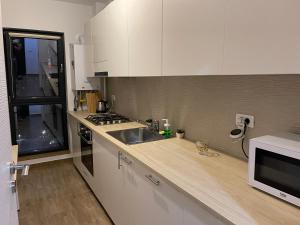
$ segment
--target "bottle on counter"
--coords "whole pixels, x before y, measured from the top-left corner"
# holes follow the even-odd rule
[[[164,126],[164,130],[160,133],[166,138],[168,138],[172,137],[172,132],[170,128],[171,126],[168,119],[163,119],[161,120],[165,122],[163,126]]]

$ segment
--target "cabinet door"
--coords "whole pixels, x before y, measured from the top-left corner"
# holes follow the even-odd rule
[[[85,47],[85,53],[84,51],[86,69],[85,72],[86,72],[85,76],[88,77],[93,77],[95,76],[94,69],[94,50],[93,39],[92,35],[94,19],[92,19],[86,23],[84,27],[84,31]]]
[[[149,170],[142,166],[140,166],[135,163],[134,166],[135,175],[135,179],[132,183],[135,185],[135,189],[134,194],[131,201],[134,208],[134,213],[133,218],[132,225],[182,225],[183,210],[181,207],[181,194],[176,190],[170,186]]]
[[[220,216],[208,209],[204,206],[197,202],[195,200],[188,197],[185,197],[183,202],[184,208],[183,221],[183,225],[232,225],[232,223],[226,222],[227,221]]]
[[[121,165],[120,170],[122,174],[122,196],[121,196],[123,204],[123,220],[121,225],[134,225],[134,219],[137,215],[136,214],[136,209],[137,207],[135,199],[136,199],[136,190],[137,190],[135,173],[134,168],[134,160],[131,159],[127,154],[123,153],[122,152],[120,164]]]
[[[300,1],[290,0],[253,0],[249,1],[229,0],[226,14],[227,16],[226,21],[224,59],[224,63],[223,74],[291,74],[300,72],[300,66],[299,62],[300,56],[300,30],[298,22],[300,18],[299,12],[300,8]]]
[[[162,72],[161,70],[162,58],[162,0],[127,0],[128,4],[128,21],[129,43],[129,76],[161,76]]]
[[[101,142],[102,142],[102,139],[98,136],[100,135],[94,135],[93,140],[93,153],[94,167],[95,187],[95,194],[100,202],[103,204],[103,200],[104,194],[103,195],[104,183],[107,178],[105,178],[106,174],[105,175],[106,170],[102,168],[105,168],[106,160],[106,151],[103,146]]]
[[[107,18],[105,21],[106,26],[108,26],[107,30],[108,32],[108,45],[107,43],[108,49],[107,53],[108,59],[108,68],[109,76],[116,77],[128,76],[128,23],[127,4],[127,0],[115,0],[109,4],[105,9],[107,14]]]
[[[92,40],[94,45],[93,58],[94,56],[93,62],[94,60],[94,71],[97,72],[107,72],[108,70],[108,42],[109,44],[108,30],[109,26],[108,21],[108,16],[107,9],[105,8],[93,18],[92,29]]]
[[[70,142],[71,151],[73,155],[73,162],[75,166],[79,169],[79,168],[81,161],[81,154],[80,139],[78,135],[78,121],[70,116],[68,117],[70,132],[71,139]]]
[[[95,193],[98,198],[106,210],[109,215],[116,225],[131,225],[123,222],[126,221],[126,213],[125,208],[129,203],[124,201],[123,199],[126,193],[124,189],[124,180],[122,176],[122,167],[118,170],[118,154],[119,150],[114,145],[98,135],[94,135],[94,153],[95,165],[94,169],[95,177]]]
[[[226,0],[164,0],[163,7],[163,75],[215,75],[221,73],[223,55],[224,33],[225,4]]]

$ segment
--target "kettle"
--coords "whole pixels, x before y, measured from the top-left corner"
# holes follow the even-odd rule
[[[108,110],[108,105],[107,101],[103,100],[99,101],[98,100],[97,111],[99,113],[106,113],[109,109]]]

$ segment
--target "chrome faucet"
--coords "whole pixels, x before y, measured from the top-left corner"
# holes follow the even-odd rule
[[[146,121],[140,120],[136,120],[136,122],[140,123],[146,126],[152,131],[156,133],[159,133],[159,121],[157,120],[147,119]]]
[[[153,120],[155,121],[152,121],[151,127],[153,131],[159,133],[159,127],[160,129],[159,125],[159,121],[157,120]]]

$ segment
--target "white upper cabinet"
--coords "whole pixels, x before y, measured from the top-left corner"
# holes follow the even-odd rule
[[[251,0],[245,1],[235,0],[114,0],[92,20],[92,41],[94,45],[94,72],[108,72],[109,76],[166,76],[203,75],[266,74],[298,74],[300,70],[300,29],[297,24],[299,20],[300,1],[292,0]]]
[[[128,21],[129,43],[129,72],[130,76],[161,76],[162,74],[161,65],[162,67],[162,0],[127,0],[128,8]]]
[[[92,33],[94,20],[93,19],[91,20],[85,24],[84,29],[84,36],[85,44],[84,42],[85,48],[85,54],[84,52],[85,61],[87,68],[86,68],[87,73],[86,76],[88,77],[92,77],[95,75],[94,72],[94,49]]]
[[[299,12],[300,8],[300,1],[294,0],[251,0],[246,1],[236,0],[228,0],[226,16],[225,43],[223,74],[291,74],[300,72],[300,31],[299,22],[300,16]]]
[[[224,24],[226,0],[164,0],[163,7],[163,75],[211,75],[220,74],[222,65],[224,40]]]
[[[95,72],[107,72],[108,70],[108,45],[109,41],[108,32],[108,17],[106,7],[105,9],[96,15],[93,19],[92,28],[93,26],[92,33],[92,38],[94,46],[94,68]]]
[[[109,4],[105,9],[107,14],[108,36],[108,44],[107,42],[108,52],[107,56],[108,60],[108,76],[116,77],[128,76],[128,25],[127,0],[115,0]]]

